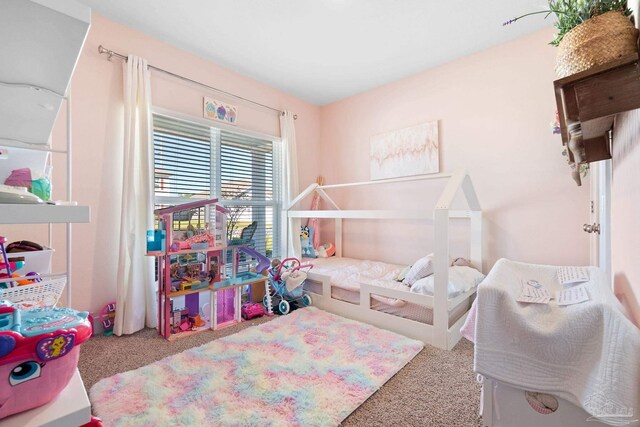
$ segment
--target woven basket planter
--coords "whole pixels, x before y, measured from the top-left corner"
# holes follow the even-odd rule
[[[637,49],[638,30],[634,26],[628,17],[617,11],[611,11],[593,17],[569,31],[563,38],[559,45],[556,63],[556,72],[560,78],[568,76],[588,69],[594,66],[601,65],[634,53]]]

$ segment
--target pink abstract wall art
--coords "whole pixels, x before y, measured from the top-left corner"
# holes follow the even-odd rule
[[[370,142],[370,169],[371,179],[375,180],[434,173],[439,173],[439,155],[438,124],[437,120],[394,131],[373,136]]]

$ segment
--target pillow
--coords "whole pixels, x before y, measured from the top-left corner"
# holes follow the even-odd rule
[[[406,274],[402,282],[404,285],[411,286],[418,280],[433,274],[433,253],[432,253],[416,261]]]
[[[452,298],[465,292],[478,285],[483,280],[485,276],[477,270],[473,268],[464,266],[454,266],[449,268],[448,298]],[[434,296],[434,276],[433,274],[418,280],[411,286],[411,292]]]
[[[395,280],[401,282],[404,280],[408,272],[410,271],[411,267],[412,266],[409,266],[405,267],[400,271]]]
[[[313,228],[308,226],[302,226],[300,231],[301,247],[301,253],[302,257],[311,258],[317,258],[317,255],[312,243],[313,239]]]

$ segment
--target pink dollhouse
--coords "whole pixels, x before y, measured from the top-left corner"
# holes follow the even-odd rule
[[[256,283],[266,283],[266,278],[260,274],[270,264],[268,259],[250,248],[237,245],[227,245],[226,232],[226,219],[228,211],[218,203],[218,199],[209,199],[155,210],[157,229],[147,232],[148,255],[157,257],[158,289],[158,333],[167,339],[176,333],[210,328],[214,329],[241,321],[241,301],[242,287]],[[236,251],[242,251],[257,260],[256,269],[257,273],[249,272],[238,273]],[[205,291],[210,291],[210,304],[201,305],[200,294]],[[184,307],[177,307],[174,303],[178,297],[184,297]],[[225,260],[232,260],[230,265],[225,265]],[[202,311],[207,305],[209,310]]]

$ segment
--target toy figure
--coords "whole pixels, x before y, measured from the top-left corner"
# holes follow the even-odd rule
[[[320,258],[326,258],[335,255],[335,246],[331,243],[325,243],[327,244],[320,245],[317,249],[317,256]]]
[[[187,267],[187,276],[191,278],[198,278],[202,270],[202,265],[200,264],[192,264],[188,266]]]
[[[303,226],[300,233],[301,243],[302,256],[307,257],[316,258],[317,256],[313,247],[312,240],[313,229],[307,226]]]
[[[189,316],[189,320],[192,325],[192,328],[198,328],[204,326],[205,326],[206,322],[202,319],[200,315],[199,314],[194,316]]]
[[[175,279],[179,279],[178,275],[179,265],[176,263],[170,265],[170,276]]]

